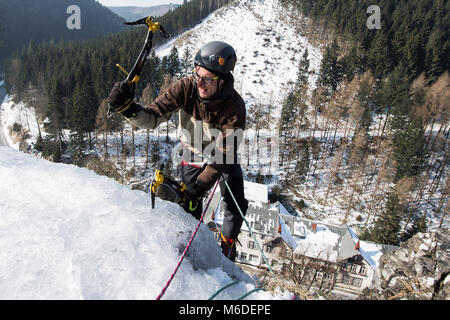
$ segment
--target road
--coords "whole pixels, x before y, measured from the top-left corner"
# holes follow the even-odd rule
[[[7,145],[6,141],[3,136],[3,130],[1,124],[2,126],[1,116],[1,112],[0,115],[0,146],[7,146]],[[0,87],[0,106],[1,104],[2,103],[6,93],[5,90],[5,89],[2,84]]]

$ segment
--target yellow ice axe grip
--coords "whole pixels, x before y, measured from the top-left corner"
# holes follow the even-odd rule
[[[133,83],[137,83],[139,81],[140,77],[137,75],[135,75],[131,82]]]
[[[155,173],[155,178],[153,183],[151,187],[151,191],[154,193],[156,193],[157,188],[164,182],[164,177],[161,170],[156,170]]]
[[[145,22],[148,26],[150,31],[154,32],[160,29],[160,27],[159,22],[152,22],[154,21],[150,18],[152,17],[148,17]]]

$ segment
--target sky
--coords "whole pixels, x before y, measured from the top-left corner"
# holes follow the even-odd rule
[[[148,7],[166,4],[172,3],[177,4],[182,4],[184,0],[96,0],[99,2],[103,5],[106,6],[131,6]]]

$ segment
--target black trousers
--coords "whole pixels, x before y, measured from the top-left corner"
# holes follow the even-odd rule
[[[238,235],[243,222],[243,219],[223,179],[222,179],[219,184],[224,205],[224,217],[222,230],[222,234],[229,239],[235,239]],[[236,200],[244,216],[246,214],[248,207],[248,201],[245,199],[244,192],[243,176],[241,166],[238,164],[230,164],[222,175],[231,189]],[[198,176],[204,169],[200,167],[184,164],[181,168],[181,180],[185,183],[187,188],[196,181]],[[195,218],[200,219],[203,210],[200,204],[194,212],[190,212]]]

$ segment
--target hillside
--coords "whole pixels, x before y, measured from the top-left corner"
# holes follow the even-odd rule
[[[280,0],[280,2],[290,6],[291,15],[303,14],[322,26],[314,37],[325,39],[331,34],[335,34],[347,40],[353,46],[359,50],[377,78],[386,76],[401,64],[406,69],[410,80],[415,78],[424,72],[428,78],[434,81],[446,70],[450,69],[450,45],[449,41],[450,31],[449,25],[450,17],[450,7],[448,1],[430,1],[426,0],[410,1],[403,1],[381,0],[375,3],[370,0],[360,0],[356,3],[344,0]],[[369,18],[368,9],[375,4],[380,13],[379,28],[372,28],[364,27]]]
[[[144,17],[149,16],[158,17],[163,15],[169,11],[174,9],[180,5],[170,3],[170,4],[156,6],[148,7],[143,7],[123,6],[117,7],[109,6],[108,8],[114,13],[128,21],[135,21]]]
[[[6,57],[11,54],[14,50],[18,49],[32,41],[36,43],[52,40],[56,42],[62,40],[78,40],[95,38],[105,35],[119,32],[124,30],[123,19],[119,17],[108,9],[94,0],[83,0],[75,1],[80,10],[80,25],[81,29],[69,29],[67,26],[67,21],[73,13],[72,11],[67,12],[69,7],[74,4],[74,1],[66,0],[41,0],[37,1],[27,0],[20,0],[16,1],[1,1],[0,4],[0,38],[4,43],[5,47],[0,50],[0,69]]]
[[[309,81],[313,88],[318,73],[322,55],[320,48],[315,47],[293,27],[290,21],[284,19],[283,9],[274,1],[241,1],[232,2],[206,18],[200,24],[164,45],[156,50],[156,54],[161,57],[168,55],[174,45],[182,57],[186,49],[193,55],[201,46],[209,41],[216,40],[225,41],[234,47],[238,56],[238,60],[233,74],[235,78],[235,87],[245,100],[248,109],[257,104],[271,104],[276,107],[273,111],[275,119],[279,117],[282,103],[290,88],[297,78],[298,64],[305,49],[309,50],[310,64],[310,74]]]
[[[297,23],[309,24],[310,33],[324,33],[322,26],[312,25],[307,17],[299,16],[289,18],[289,8],[279,6],[277,1],[250,1],[240,0],[231,2],[208,16],[198,25],[155,50],[157,57],[150,60],[141,80],[141,86],[150,85],[165,70],[168,55],[176,48],[180,59],[188,62],[175,77],[190,75],[193,55],[200,46],[210,40],[222,40],[234,45],[239,58],[234,73],[236,90],[244,97],[248,112],[246,138],[253,140],[258,136],[275,141],[276,148],[265,154],[262,146],[245,144],[242,154],[245,179],[266,183],[290,210],[308,218],[336,224],[347,223],[361,235],[377,227],[379,232],[384,230],[391,235],[376,242],[396,244],[425,226],[429,230],[448,228],[449,108],[448,74],[444,73],[433,85],[419,77],[411,84],[402,69],[397,69],[385,79],[375,79],[369,70],[363,69],[351,77],[341,74],[332,91],[323,87],[326,63],[346,66],[344,44],[335,42],[324,43],[318,47],[313,46],[299,29]],[[89,167],[91,158],[95,158],[106,167],[113,167],[117,179],[130,186],[147,189],[154,169],[163,163],[169,163],[171,149],[177,142],[175,122],[152,131],[135,130],[123,123],[113,131],[98,127],[83,135],[86,145],[83,151],[86,159],[77,163]],[[23,104],[10,101],[3,104],[4,112],[2,119],[6,130],[29,130],[28,135],[19,136],[14,147],[37,153],[37,131],[34,111]],[[70,138],[71,132],[65,128],[60,135],[64,137],[61,161],[75,161],[73,156],[77,147]],[[112,84],[123,76],[118,70],[113,70],[106,80],[98,81],[99,87],[95,91],[102,99],[106,96]],[[309,64],[305,71],[307,81],[300,93],[296,89],[299,70],[307,48]],[[133,34],[139,41],[145,32],[137,28]],[[95,50],[89,49],[85,56],[96,58]],[[112,59],[104,66],[111,66],[120,59],[117,53],[116,60]],[[54,139],[52,135],[43,131],[44,138]],[[125,67],[130,67],[132,58],[128,57]],[[145,100],[139,91],[137,98]],[[154,67],[157,61],[163,68]],[[91,146],[87,150],[88,135]],[[111,58],[109,52],[104,60]]]

